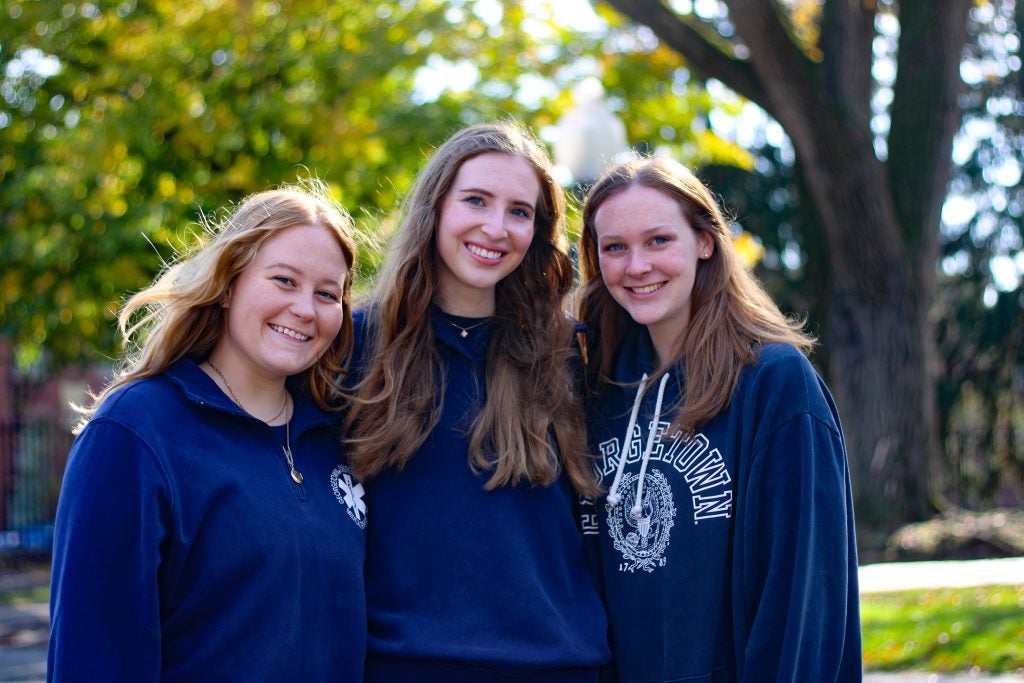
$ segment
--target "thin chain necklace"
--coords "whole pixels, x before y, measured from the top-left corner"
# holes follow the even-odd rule
[[[488,317],[474,324],[467,326],[463,326],[456,323],[445,315],[445,321],[454,328],[460,331],[460,337],[465,338],[469,337],[469,332],[474,329],[491,321],[492,317]]]
[[[291,479],[297,484],[303,483],[303,475],[295,468],[293,455],[291,450],[290,441],[290,419],[285,422],[286,443],[282,447],[290,472]],[[231,397],[238,406],[251,415],[239,399],[228,381],[221,371],[207,358],[207,363],[214,371],[225,385]],[[286,389],[281,409],[273,417],[266,421],[268,423],[272,422],[278,418],[284,411],[288,402],[289,395]]]
[[[211,367],[224,384],[234,402],[246,412],[255,417],[244,405],[238,397],[222,372],[208,359],[207,364]],[[274,422],[284,411],[287,405],[288,399],[288,393],[286,390],[281,407],[274,416],[264,421],[268,423]]]

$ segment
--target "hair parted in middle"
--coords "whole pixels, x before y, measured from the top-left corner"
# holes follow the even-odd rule
[[[710,190],[689,169],[669,157],[636,157],[622,161],[609,169],[588,191],[583,208],[583,228],[579,250],[582,281],[579,303],[579,319],[591,330],[600,330],[588,339],[587,350],[591,389],[609,379],[614,353],[628,331],[638,326],[611,295],[602,279],[595,219],[598,210],[607,199],[635,185],[656,189],[677,202],[693,230],[708,234],[715,244],[710,257],[698,263],[691,299],[691,317],[673,358],[662,359],[662,371],[685,359],[685,391],[673,421],[673,428],[687,434],[722,411],[730,401],[743,366],[755,361],[757,344],[787,342],[808,353],[815,340],[804,332],[802,322],[786,317],[740,259],[733,242],[730,229]]]
[[[520,266],[496,285],[495,325],[486,355],[486,402],[477,412],[470,434],[470,465],[477,471],[494,471],[486,485],[487,490],[524,481],[545,486],[556,479],[563,465],[577,490],[593,493],[597,488],[585,452],[581,412],[572,371],[574,324],[566,315],[565,300],[573,285],[573,268],[564,231],[565,198],[552,173],[551,162],[544,147],[524,126],[511,122],[473,125],[460,130],[438,147],[418,177],[403,206],[403,218],[368,303],[372,318],[361,382],[353,389],[348,421],[349,461],[357,477],[369,478],[388,468],[402,469],[439,421],[444,392],[443,374],[430,321],[430,307],[438,290],[439,264],[436,241],[442,205],[463,162],[486,153],[501,153],[526,160],[534,170],[540,183],[533,239]]]

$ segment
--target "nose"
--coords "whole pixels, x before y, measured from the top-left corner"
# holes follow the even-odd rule
[[[493,211],[488,213],[481,227],[483,234],[492,239],[499,240],[507,236],[508,230],[505,224],[506,217],[503,212],[497,211]]]
[[[315,292],[311,291],[300,291],[293,298],[289,310],[295,317],[301,320],[312,320],[315,316],[316,309],[314,304]]]
[[[626,272],[632,276],[641,275],[651,270],[650,262],[640,250],[632,250],[629,255],[626,266]]]

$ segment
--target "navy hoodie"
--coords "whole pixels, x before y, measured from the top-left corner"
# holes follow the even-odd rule
[[[800,351],[788,345],[759,346],[757,361],[743,369],[730,405],[687,440],[668,431],[681,392],[682,366],[651,381],[640,399],[637,388],[645,373],[655,372],[654,352],[646,329],[634,328],[614,358],[614,383],[605,385],[588,406],[589,440],[607,497],[583,503],[582,521],[594,570],[601,584],[608,612],[613,658],[607,680],[644,683],[675,681],[861,681],[861,653],[855,536],[850,481],[839,418],[827,388]],[[616,484],[623,441],[629,442],[624,466]]]
[[[473,472],[468,461],[468,433],[477,409],[485,402],[484,361],[492,326],[474,327],[464,339],[440,309],[431,307],[431,324],[446,383],[441,420],[402,471],[388,470],[365,483],[372,514],[368,526],[366,578],[369,621],[368,681],[552,681],[597,680],[597,668],[609,659],[606,617],[587,569],[581,536],[572,512],[576,496],[564,474],[553,486],[513,485],[485,491],[491,471]],[[354,364],[358,367],[364,348],[367,323],[365,310],[355,313],[357,347]],[[462,319],[463,328],[474,321]]]
[[[365,503],[343,460],[332,415],[323,412],[296,388],[290,436],[295,465],[305,479],[300,486],[293,482],[282,450],[284,432],[246,414],[194,363],[183,359],[160,375],[128,384],[110,396],[75,441],[70,455],[57,512],[53,558],[48,678],[53,681],[198,683],[204,681],[361,681],[365,651],[365,603],[363,582]]]

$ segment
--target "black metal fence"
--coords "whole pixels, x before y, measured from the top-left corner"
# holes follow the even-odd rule
[[[3,463],[5,472],[0,477],[7,486],[0,486],[2,508],[0,517],[0,552],[7,550],[47,550],[51,547],[56,506],[67,455],[71,442],[71,431],[65,426],[35,420],[4,426],[1,430],[13,430],[12,435],[0,434],[0,439],[13,446],[8,451],[8,462]]]

